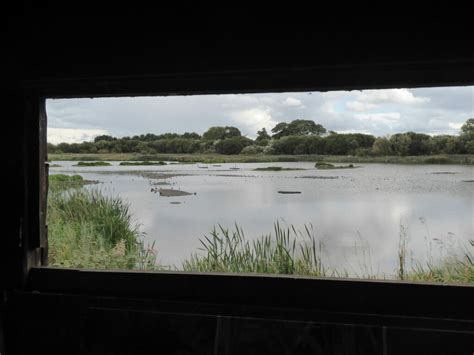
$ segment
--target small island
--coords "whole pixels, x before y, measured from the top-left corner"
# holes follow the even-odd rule
[[[80,167],[87,167],[104,166],[110,166],[111,164],[107,162],[99,161],[87,162],[81,161],[76,164],[73,166]]]
[[[158,192],[160,196],[167,197],[187,196],[188,195],[194,195],[197,193],[192,193],[180,190],[171,189],[157,188],[152,188],[151,191],[155,193],[157,193]]]
[[[355,166],[352,164],[337,166],[333,164],[325,162],[317,162],[315,165],[316,168],[320,170],[339,169],[348,169],[357,168],[357,166]]]

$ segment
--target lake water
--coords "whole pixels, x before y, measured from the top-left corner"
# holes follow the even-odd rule
[[[474,237],[474,167],[454,165],[411,165],[357,164],[357,169],[319,170],[314,168],[314,163],[267,163],[221,164],[217,167],[210,164],[172,164],[164,166],[120,166],[114,161],[110,167],[74,167],[72,162],[52,162],[62,166],[50,168],[50,173],[81,174],[85,179],[101,181],[101,185],[93,185],[108,194],[119,195],[129,202],[130,209],[149,243],[155,242],[159,263],[177,266],[200,247],[199,239],[210,232],[213,226],[221,225],[232,229],[236,222],[248,238],[255,238],[271,232],[276,221],[285,226],[293,225],[302,231],[305,225],[312,225],[315,234],[322,243],[324,261],[331,266],[347,270],[357,276],[365,271],[390,274],[396,269],[400,230],[400,224],[407,228],[409,257],[421,261],[431,258],[435,260],[448,253],[459,250],[461,245]],[[154,183],[167,184],[154,187],[181,190],[194,194],[178,197],[165,197],[151,191]],[[270,166],[306,169],[295,171],[265,172],[253,169]],[[279,194],[281,190],[301,191],[301,194]],[[169,174],[169,178],[163,179],[163,174]]]

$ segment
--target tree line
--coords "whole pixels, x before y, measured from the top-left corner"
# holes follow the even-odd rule
[[[474,118],[470,118],[462,126],[458,135],[441,135],[431,136],[426,134],[413,132],[398,133],[390,136],[376,137],[372,135],[359,133],[339,133],[332,131],[328,131],[321,125],[311,120],[298,119],[289,123],[285,122],[278,123],[272,130],[270,135],[264,127],[257,132],[257,136],[254,140],[242,135],[239,129],[231,126],[219,127],[211,127],[201,135],[194,132],[181,134],[173,133],[168,133],[157,135],[151,133],[119,138],[106,135],[96,136],[93,142],[48,144],[48,153],[80,153],[84,154],[105,153],[138,153],[142,154],[181,153],[255,154],[290,155],[312,154],[376,156],[393,155],[404,156],[444,154],[474,154]]]

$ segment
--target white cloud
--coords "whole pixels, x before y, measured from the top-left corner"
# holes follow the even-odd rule
[[[266,108],[254,108],[250,109],[232,113],[231,116],[232,119],[237,125],[241,130],[243,134],[246,134],[250,137],[255,137],[257,131],[265,127],[268,132],[278,123],[274,121],[270,113],[270,109]]]
[[[357,99],[359,101],[371,103],[384,103],[407,104],[412,104],[425,103],[430,102],[431,99],[429,97],[415,96],[412,92],[407,89],[388,89],[384,90],[366,90],[361,92]]]
[[[388,133],[392,134],[396,129],[400,127],[400,118],[401,116],[399,112],[388,112],[384,113],[378,113],[356,114],[353,116],[362,124],[358,128],[358,130],[363,130],[371,132],[371,134],[379,135],[381,134],[377,132],[384,131],[384,134]]]
[[[321,110],[323,114],[333,116],[337,115],[337,113],[334,107],[335,102],[331,101],[326,101],[321,105],[320,110]]]
[[[398,112],[387,112],[385,113],[377,113],[359,114],[355,114],[354,117],[359,120],[378,121],[386,122],[389,121],[397,121],[400,117],[400,113]]]
[[[463,123],[449,122],[448,125],[451,128],[456,130],[460,130],[461,126],[462,128]]]
[[[229,95],[223,95],[219,97],[223,99],[223,100],[221,107],[225,109],[230,109],[241,108],[242,106],[255,105],[259,104],[259,98],[252,96],[240,94],[231,94]]]
[[[61,128],[48,128],[47,133],[47,139],[48,143],[58,144],[63,142],[68,143],[80,143],[84,141],[91,141],[95,136],[101,135],[108,134],[108,132],[104,130],[98,129],[83,129]]]
[[[357,133],[367,134],[371,134],[373,133],[369,130],[365,129],[348,129],[344,130],[338,130],[338,133],[342,134]]]
[[[368,111],[377,107],[377,105],[370,103],[366,103],[358,101],[350,101],[346,103],[346,108],[352,111],[361,112]]]
[[[285,106],[292,107],[304,107],[301,100],[291,97],[287,97],[286,100],[283,101],[283,105]]]
[[[352,93],[352,91],[329,91],[325,92],[316,92],[315,95],[320,96],[323,98],[328,99],[337,99],[347,97],[347,95],[351,95]]]

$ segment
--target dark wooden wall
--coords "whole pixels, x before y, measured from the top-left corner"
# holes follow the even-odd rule
[[[304,32],[269,38],[238,38],[235,33],[187,31],[183,34],[163,29],[144,19],[129,17],[60,16],[47,9],[29,8],[25,13],[13,13],[8,18],[4,45],[3,120],[7,123],[3,140],[6,157],[4,161],[7,194],[0,245],[0,354],[94,354],[193,353],[214,354],[269,353],[354,354],[443,353],[472,354],[474,350],[474,287],[263,277],[239,275],[204,275],[148,274],[44,269],[47,245],[41,230],[44,180],[44,151],[40,134],[44,127],[42,103],[45,97],[61,97],[320,90],[459,85],[474,85],[474,48],[472,39],[459,36],[441,38],[428,33],[332,32],[318,33]]]

